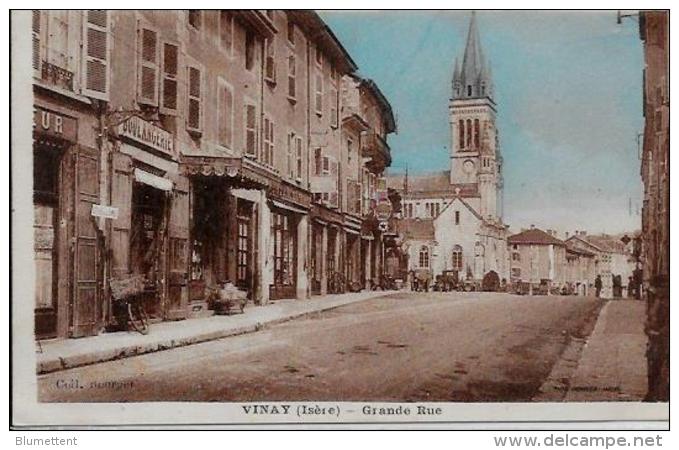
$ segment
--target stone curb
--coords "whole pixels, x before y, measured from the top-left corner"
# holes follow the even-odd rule
[[[283,317],[279,317],[249,325],[221,330],[175,339],[169,339],[137,345],[129,345],[110,350],[97,351],[66,357],[60,357],[38,362],[36,369],[37,374],[45,374],[103,362],[116,360],[206,342],[255,332],[267,327],[304,317],[313,314],[327,311],[351,304],[378,298],[394,292],[384,292],[355,301],[329,305],[314,310],[297,312]]]

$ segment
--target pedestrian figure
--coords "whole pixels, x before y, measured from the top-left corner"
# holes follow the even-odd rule
[[[601,293],[602,287],[602,280],[600,275],[597,275],[596,280],[595,278],[595,283],[596,297],[599,298]]]

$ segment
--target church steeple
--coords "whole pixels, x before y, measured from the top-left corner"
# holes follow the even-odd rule
[[[483,98],[492,96],[492,81],[489,63],[483,53],[476,18],[476,13],[472,12],[468,31],[466,44],[463,57],[461,70],[458,69],[457,62],[453,78],[453,98]]]

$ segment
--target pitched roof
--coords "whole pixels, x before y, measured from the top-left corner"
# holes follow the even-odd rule
[[[531,228],[533,229],[526,230],[508,237],[506,241],[510,244],[522,244],[545,245],[554,245],[565,246],[564,242],[537,228]]]
[[[399,234],[403,234],[407,238],[414,239],[431,240],[435,239],[433,219],[406,218],[398,220],[394,223],[396,230]]]
[[[595,254],[591,252],[581,248],[574,247],[571,242],[566,242],[566,252],[575,255],[582,256],[591,257],[595,256]]]
[[[478,184],[474,183],[462,183],[450,184],[450,170],[445,170],[429,173],[413,175],[408,174],[407,183],[407,194],[404,192],[406,184],[405,174],[389,174],[387,177],[387,186],[400,192],[404,197],[415,198],[428,198],[442,196],[450,196],[454,195],[456,189],[460,189],[459,196],[464,197],[479,197]]]
[[[607,252],[616,253],[626,253],[626,249],[624,243],[617,238],[612,236],[604,235],[586,235],[581,237],[586,241],[598,247]]]

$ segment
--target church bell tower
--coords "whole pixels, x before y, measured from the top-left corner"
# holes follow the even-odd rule
[[[480,197],[479,212],[484,218],[502,220],[502,160],[499,149],[499,143],[496,125],[496,106],[490,65],[482,50],[476,19],[476,14],[472,12],[461,68],[456,57],[452,82],[452,95],[449,108],[451,131],[451,160],[450,183],[454,185],[463,185],[465,192],[476,191]]]

